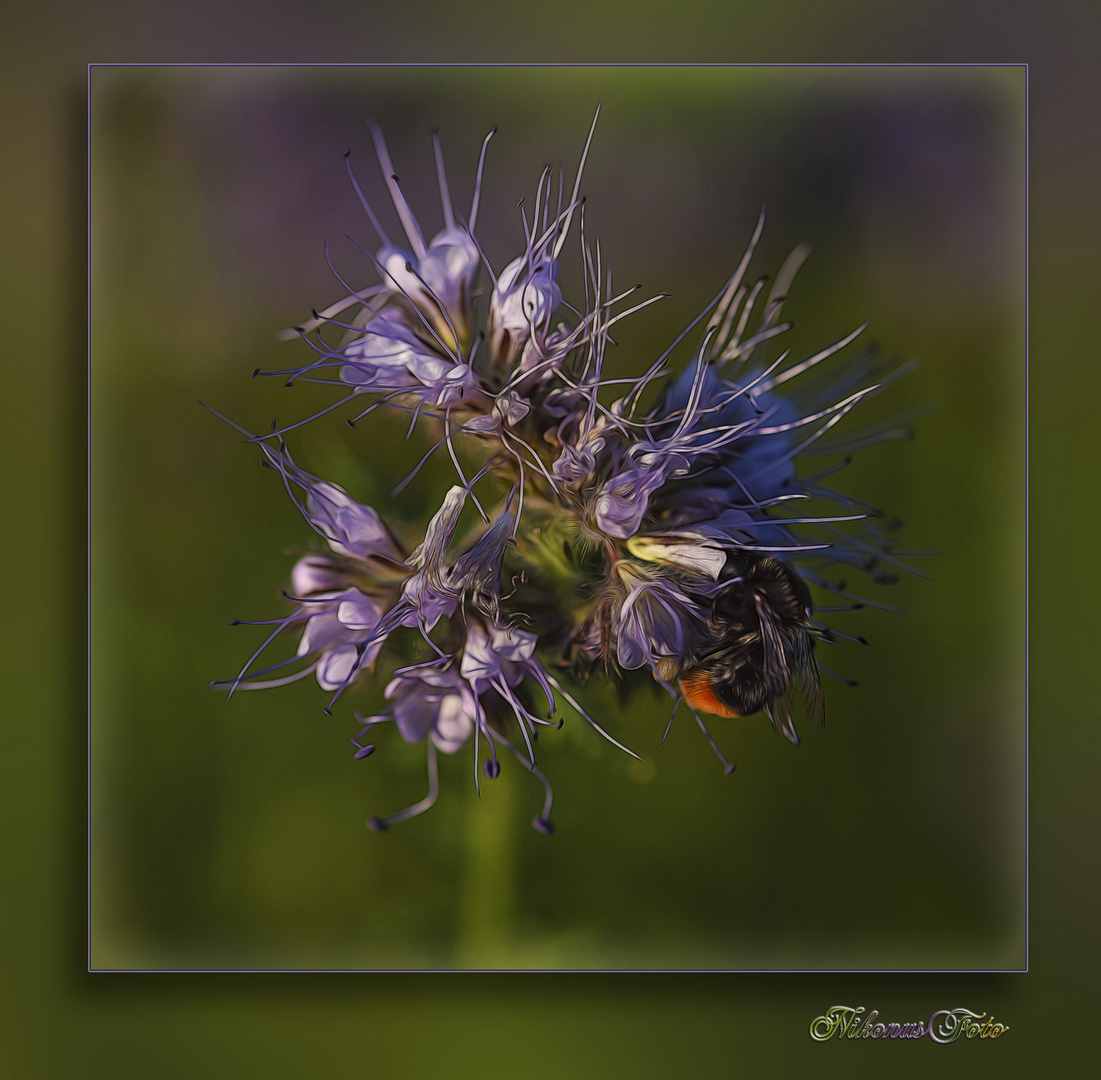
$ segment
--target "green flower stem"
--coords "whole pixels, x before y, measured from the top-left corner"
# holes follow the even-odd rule
[[[514,809],[517,782],[524,778],[517,776],[516,761],[505,761],[499,776],[493,780],[481,779],[481,798],[472,784],[468,784],[465,868],[459,903],[455,965],[464,968],[497,968],[511,966],[515,961],[511,947],[514,925],[517,843]]]

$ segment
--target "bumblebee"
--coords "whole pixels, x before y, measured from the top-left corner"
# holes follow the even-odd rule
[[[825,711],[818,668],[814,656],[810,618],[812,607],[809,589],[791,567],[775,557],[744,556],[735,562],[734,573],[713,600],[711,616],[695,648],[678,664],[670,662],[661,677],[676,680],[685,700],[695,709],[723,717],[747,716],[764,709],[775,731],[799,745],[792,714],[797,694],[802,696],[808,718],[818,728],[824,727]]]

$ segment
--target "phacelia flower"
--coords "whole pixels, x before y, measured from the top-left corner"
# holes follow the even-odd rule
[[[339,693],[363,671],[371,668],[383,643],[377,631],[388,599],[406,573],[402,552],[393,535],[376,511],[353,500],[338,486],[318,479],[297,466],[285,450],[262,443],[267,464],[280,472],[286,489],[307,522],[326,542],[329,550],[300,557],[291,573],[291,592],[286,597],[295,605],[290,615],[268,622],[274,629],[236,678],[214,684],[234,690],[264,688],[295,681],[313,673],[323,689]],[[302,630],[295,656],[271,667],[250,671],[252,664],[281,631],[298,626]],[[284,675],[282,670],[297,664],[298,669]]]
[[[336,386],[343,395],[311,421],[360,396],[371,400],[350,424],[378,409],[405,414],[446,458],[456,478],[418,537],[398,538],[374,510],[294,464],[281,439],[302,421],[254,438],[326,548],[301,557],[291,570],[290,613],[280,620],[229,689],[275,686],[313,673],[333,703],[349,689],[384,685],[385,708],[363,720],[353,742],[359,759],[375,750],[365,739],[382,723],[393,723],[403,741],[426,746],[430,791],[410,808],[368,822],[377,831],[429,809],[438,791],[437,754],[472,750],[475,784],[499,774],[498,751],[506,752],[544,785],[544,803],[532,824],[549,833],[552,794],[534,750],[540,731],[561,726],[563,704],[624,751],[579,702],[571,686],[604,679],[654,685],[688,708],[728,772],[733,769],[702,719],[766,714],[776,731],[797,745],[796,716],[820,726],[825,717],[817,649],[841,637],[816,618],[814,588],[864,604],[834,572],[855,566],[880,583],[907,569],[871,507],[820,482],[848,461],[807,476],[801,462],[812,455],[839,455],[905,432],[900,424],[836,436],[847,414],[909,370],[867,351],[842,360],[863,326],[802,359],[770,352],[789,325],[780,315],[805,249],[795,250],[769,290],[746,275],[764,224],[762,214],[735,272],[691,325],[668,348],[640,357],[635,379],[603,374],[613,328],[662,295],[632,302],[636,287],[616,293],[604,256],[587,241],[580,187],[592,129],[569,194],[543,171],[514,256],[495,274],[475,238],[488,136],[482,146],[470,211],[464,219],[453,205],[437,136],[432,135],[445,226],[428,241],[405,197],[380,130],[372,127],[376,156],[405,238],[389,238],[350,166],[348,173],[381,247],[364,248],[378,281],[348,293],[295,331],[316,353],[310,362],[277,374]],[[558,266],[571,236],[577,240],[584,295],[566,300]],[[253,671],[261,651],[284,630],[300,633],[293,658]],[[693,331],[692,355],[677,373],[670,357]],[[427,456],[396,490],[395,498],[415,480]],[[464,532],[459,527],[475,510],[482,521]],[[482,272],[490,285],[476,302]]]

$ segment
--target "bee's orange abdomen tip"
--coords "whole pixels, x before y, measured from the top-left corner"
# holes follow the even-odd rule
[[[719,700],[715,694],[707,674],[702,668],[696,668],[685,675],[678,684],[687,702],[695,709],[725,718],[736,718],[739,714]]]

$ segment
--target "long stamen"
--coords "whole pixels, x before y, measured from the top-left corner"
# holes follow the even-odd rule
[[[400,494],[418,474],[434,452],[443,444],[444,440],[440,439],[431,447],[414,468],[393,490],[390,494],[394,497]]]
[[[473,490],[471,483],[467,481],[464,472],[456,454],[452,441],[450,425],[450,408],[445,413],[445,436],[444,440],[453,464],[464,488],[470,496],[484,521],[488,522],[489,518]]]
[[[765,220],[765,208],[762,207],[752,236],[740,262],[715,308],[715,313],[708,325],[708,329],[723,324],[718,336],[718,342],[725,340],[729,325],[729,320],[737,306],[737,295],[741,288],[744,275],[764,228]]]
[[[574,208],[576,206],[584,168],[599,116],[602,102],[598,103],[579,164],[570,200],[570,205],[565,217],[559,237],[555,244],[553,253],[554,259],[558,257],[566,239]]]
[[[475,185],[469,217],[469,230],[472,235],[476,226],[483,175],[484,164],[488,145],[490,140],[498,129],[494,126],[484,138],[480,153]]]
[[[369,124],[379,163],[393,203],[410,244],[419,259],[427,253],[422,234],[398,184],[381,129],[375,122]]]
[[[247,671],[260,655],[275,639],[284,628],[301,616],[297,614],[289,617],[269,635],[243,666],[236,678],[231,683],[227,699],[231,698],[246,677]]]
[[[429,788],[426,796],[406,809],[384,817],[372,817],[367,820],[366,825],[371,831],[382,832],[397,824],[423,813],[434,805],[438,794],[438,776],[437,753],[435,745],[429,736],[427,756]]]
[[[852,342],[866,328],[867,324],[863,324],[835,343],[821,350],[806,360],[794,365],[764,384],[761,390],[770,391],[779,385],[803,373],[839,351]]]
[[[532,820],[531,824],[536,830],[550,836],[554,831],[554,827],[550,820],[550,812],[553,800],[553,792],[549,783],[545,776],[533,763],[529,763],[512,743],[499,734],[490,729],[490,734],[494,740],[504,745],[524,768],[538,779],[544,787],[545,796],[541,814]]]
[[[601,735],[610,743],[637,760],[641,760],[640,756],[621,743],[604,730],[568,692],[562,686],[560,682],[547,672],[547,680],[580,715]]]
[[[445,221],[445,227],[449,230],[454,229],[454,218],[449,190],[447,181],[438,130],[434,128],[431,133],[437,172],[437,178],[440,191],[441,203]]]
[[[350,151],[345,154],[346,168],[356,193],[363,208],[367,214],[372,225],[384,245],[391,246],[391,242],[366,198],[356,177],[350,161]]]

